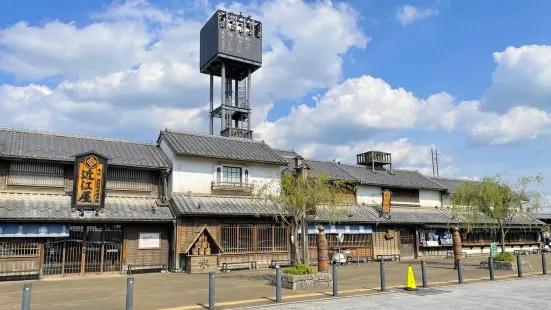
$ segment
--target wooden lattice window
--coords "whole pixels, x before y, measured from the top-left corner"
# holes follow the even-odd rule
[[[255,248],[254,245],[254,231],[255,227],[250,224],[231,224],[229,225],[221,225],[221,239],[222,247],[226,253],[253,253]]]
[[[19,257],[37,257],[39,254],[39,244],[36,240],[32,239],[9,239],[4,241],[0,241],[0,258]]]
[[[11,161],[9,167],[7,185],[33,186],[56,187],[64,187],[65,183],[64,176],[64,167],[62,164],[33,162],[29,161]]]
[[[392,202],[397,202],[414,203],[418,203],[420,202],[419,197],[419,190],[409,189],[388,188],[392,193]]]
[[[146,170],[131,169],[117,168],[109,168],[107,172],[107,184],[106,188],[110,190],[122,190],[145,191],[151,191],[153,184],[153,172]]]

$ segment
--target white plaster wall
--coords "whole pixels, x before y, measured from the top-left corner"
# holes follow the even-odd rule
[[[167,155],[172,164],[172,171],[169,182],[170,192],[186,193],[190,191],[194,194],[211,194],[211,182],[214,181],[216,176],[215,171],[217,166],[230,166],[246,168],[249,170],[249,183],[253,184],[257,187],[268,182],[275,185],[280,177],[281,167],[278,165],[246,162],[189,156],[175,155],[164,141],[161,141],[160,147]]]
[[[382,194],[381,196],[382,189],[381,187],[373,186],[361,185],[357,187],[356,191],[356,195],[357,203],[360,204],[364,203],[367,204],[376,204],[378,205],[382,203]]]
[[[420,205],[423,207],[434,207],[436,206],[441,207],[441,194],[439,191],[429,190],[419,190],[419,195]]]

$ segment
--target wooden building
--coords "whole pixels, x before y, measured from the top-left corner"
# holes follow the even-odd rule
[[[220,269],[268,267],[272,260],[290,260],[290,228],[276,219],[276,208],[262,200],[252,198],[255,187],[268,182],[278,182],[282,168],[288,163],[264,142],[249,139],[233,138],[165,130],[161,132],[158,143],[171,162],[173,169],[169,179],[169,187],[173,209],[178,221],[177,239],[175,251],[179,256],[177,263],[180,270],[193,273],[206,272],[214,267]]]
[[[39,275],[43,277],[114,273],[126,272],[129,268],[166,268],[170,260],[172,234],[174,230],[174,219],[165,194],[165,186],[170,164],[156,144],[33,131],[1,128],[0,133],[0,227],[0,277]],[[94,210],[76,210],[73,200],[74,196],[75,155],[91,151],[108,159],[103,187],[105,191],[103,207]],[[85,188],[83,183],[76,188]]]

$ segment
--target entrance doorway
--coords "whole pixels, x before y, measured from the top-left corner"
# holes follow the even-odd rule
[[[120,272],[121,268],[122,236],[122,225],[89,225],[75,226],[71,225],[69,237],[60,240],[51,238],[46,241],[44,246],[43,269],[43,275],[48,276],[63,276],[93,274],[113,273]]]
[[[400,234],[400,254],[402,258],[414,258],[415,256],[414,235],[414,231],[411,229],[401,229],[399,230]]]

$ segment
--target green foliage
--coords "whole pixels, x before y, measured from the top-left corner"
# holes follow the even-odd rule
[[[283,173],[280,180],[265,183],[257,189],[254,195],[257,198],[263,198],[273,203],[277,208],[275,213],[280,215],[282,220],[287,221],[290,217],[298,227],[303,214],[311,215],[316,213],[318,207],[323,206],[326,215],[328,215],[336,221],[343,212],[353,204],[346,197],[345,193],[351,189],[349,185],[344,182],[336,180],[332,180],[328,175],[322,173],[306,178],[287,173]]]
[[[284,274],[295,275],[304,275],[313,274],[315,273],[312,267],[307,265],[301,264],[299,264],[293,267],[284,268],[282,271]]]
[[[460,215],[465,218],[467,227],[469,230],[474,226],[480,227],[485,225],[502,228],[510,224],[514,217],[518,215],[532,214],[540,209],[540,203],[544,196],[542,193],[538,192],[535,188],[543,184],[543,177],[539,175],[532,177],[521,177],[516,184],[512,184],[503,179],[500,174],[493,177],[486,177],[481,181],[463,181],[459,186],[451,198],[452,207],[455,213]]]
[[[500,253],[494,256],[494,261],[508,262],[512,262],[515,261],[515,258],[513,254],[508,252],[502,252],[504,253]]]

